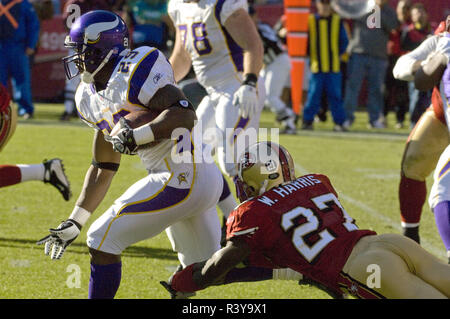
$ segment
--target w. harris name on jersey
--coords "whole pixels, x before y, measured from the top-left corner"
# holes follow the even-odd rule
[[[272,189],[271,191],[273,191],[279,195],[283,198],[290,195],[295,192],[304,189],[304,188],[314,186],[315,184],[319,184],[323,183],[312,175],[306,175],[308,176],[303,176],[295,180],[284,185],[282,185]],[[267,196],[261,196],[256,200],[266,205],[271,206],[275,204],[279,200],[275,199],[272,199]]]

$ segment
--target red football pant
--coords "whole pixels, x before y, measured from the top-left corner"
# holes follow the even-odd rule
[[[413,224],[411,225],[405,225],[412,227],[419,226],[414,224],[419,224],[421,216],[422,208],[426,200],[427,190],[425,181],[419,181],[408,178],[402,175],[399,187],[399,196],[401,216],[402,222],[406,224]]]
[[[12,185],[17,184],[21,182],[21,172],[19,168],[15,165],[0,165],[0,187],[3,187]]]

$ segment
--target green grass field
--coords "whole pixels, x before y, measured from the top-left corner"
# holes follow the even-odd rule
[[[89,257],[85,243],[87,228],[105,209],[134,182],[143,177],[146,173],[138,158],[123,156],[122,164],[104,201],[83,229],[81,234],[67,250],[61,260],[53,261],[43,253],[43,247],[34,245],[36,241],[47,234],[48,228],[56,226],[70,214],[82,186],[85,172],[91,162],[91,143],[93,130],[77,120],[67,123],[58,122],[58,117],[64,108],[58,104],[36,104],[35,120],[29,121],[20,120],[14,136],[0,155],[0,164],[39,163],[43,160],[58,157],[63,159],[74,195],[70,202],[65,202],[55,188],[40,182],[29,182],[0,189],[0,299],[44,298],[59,299],[86,298],[90,271]],[[288,148],[294,158],[298,175],[308,172],[324,173],[329,176],[338,193],[346,210],[356,221],[359,227],[372,229],[380,233],[400,233],[400,223],[398,197],[399,170],[402,153],[408,133],[408,129],[367,130],[367,113],[357,113],[357,119],[351,132],[334,134],[331,122],[317,124],[312,132],[300,132],[295,136],[280,136],[280,143]],[[121,286],[115,298],[139,298],[152,299],[169,298],[167,293],[158,282],[169,277],[178,263],[176,254],[172,251],[167,236],[163,233],[158,236],[129,247],[123,254],[123,269]],[[312,288],[298,286],[295,282],[275,281],[256,283],[240,283],[212,288],[199,292],[195,298],[212,299],[236,298],[267,299],[328,298],[326,294]],[[425,204],[421,227],[421,236],[424,248],[444,260],[445,249],[438,235],[433,216],[429,208]],[[264,111],[261,121],[262,128],[274,126],[274,115]],[[73,287],[73,267],[79,267],[81,277],[80,288]],[[394,119],[391,115],[387,118],[393,127]],[[431,187],[432,178],[427,181]]]

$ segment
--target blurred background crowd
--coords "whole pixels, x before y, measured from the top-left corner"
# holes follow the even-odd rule
[[[400,56],[418,47],[428,36],[432,35],[437,26],[450,12],[449,0],[418,1],[412,0],[375,0],[381,9],[381,25],[372,29],[364,19],[345,19],[332,10],[329,0],[312,1],[309,23],[308,67],[304,76],[304,98],[302,110],[298,115],[300,129],[313,130],[315,121],[327,121],[329,112],[335,124],[335,130],[344,131],[351,127],[356,109],[367,110],[369,128],[384,129],[388,124],[386,120],[388,112],[394,112],[396,122],[391,124],[397,128],[412,127],[430,104],[431,93],[415,90],[414,84],[393,79],[392,68]],[[132,46],[147,45],[157,47],[167,55],[171,52],[175,30],[167,13],[167,0],[0,0],[0,82],[8,85],[18,106],[19,116],[31,120],[34,115],[34,101],[64,103],[60,119],[67,122],[76,115],[73,98],[78,83],[66,81],[61,58],[69,54],[63,44],[71,17],[77,13],[72,4],[78,5],[82,13],[95,9],[113,10],[121,15],[129,26]],[[286,36],[283,0],[255,0],[251,3],[256,21],[270,26],[276,34],[281,50],[285,50]],[[288,78],[280,97],[285,104],[290,105],[290,82]],[[194,104],[201,94],[201,89],[193,87],[191,91]],[[186,80],[187,87],[196,80]],[[324,56],[328,57],[329,63],[324,63]],[[324,42],[332,43],[325,49]],[[327,32],[322,32],[322,28],[326,28]]]

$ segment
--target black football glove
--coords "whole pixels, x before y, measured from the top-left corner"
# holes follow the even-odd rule
[[[125,118],[121,117],[119,121],[121,128],[119,132],[115,136],[111,136],[105,135],[105,140],[113,144],[114,151],[124,154],[131,155],[136,155],[137,153],[138,145],[137,145],[133,135],[133,129],[130,127]]]

